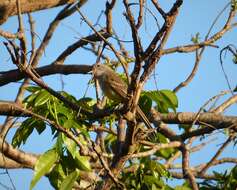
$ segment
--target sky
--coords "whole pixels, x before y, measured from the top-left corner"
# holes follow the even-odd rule
[[[230,44],[237,44],[237,30],[235,29],[225,34],[223,39],[219,40],[216,44],[220,48],[207,48],[203,56],[198,72],[191,83],[186,87],[180,90],[177,94],[179,101],[178,111],[193,112],[197,112],[199,109],[208,99],[224,90],[228,90],[227,84],[219,60],[219,53],[222,48]],[[203,40],[213,21],[221,10],[230,1],[226,0],[196,0],[192,1],[184,1],[184,3],[165,48],[168,48],[191,43],[191,37],[200,32],[200,40]],[[76,13],[71,17],[63,20],[56,31],[50,44],[47,48],[43,57],[40,62],[40,66],[47,65],[51,63],[65,48],[89,32],[90,28],[81,20],[80,15]],[[159,89],[173,89],[188,76],[192,69],[195,58],[194,53],[190,54],[175,54],[164,56],[156,67],[156,78]],[[50,130],[47,130],[40,136],[35,133],[30,137],[25,145],[21,147],[24,151],[38,153],[42,153],[49,149],[54,143]],[[82,97],[85,92],[90,76],[80,75],[73,75],[71,76],[62,76],[65,84],[64,90],[78,98]],[[62,7],[49,10],[36,12],[31,14],[36,22],[37,44],[38,46],[46,31],[49,24]],[[113,15],[114,19],[113,26],[121,38],[127,40],[131,40],[129,29],[122,14],[124,9],[121,3],[117,3]],[[34,172],[30,170],[9,170],[10,175],[17,189],[29,189],[29,185]],[[104,8],[105,0],[97,1],[89,0],[87,4],[82,8],[82,12],[94,23]],[[140,33],[144,47],[148,46],[152,35],[158,31],[155,21],[147,10],[145,22],[147,27],[142,28]],[[67,59],[64,64],[92,64],[96,61],[95,57],[83,50],[78,50]],[[224,67],[229,79],[232,88],[236,87],[237,77],[237,68],[231,60],[233,58],[227,53],[224,62]],[[19,83],[14,83],[0,88],[0,100],[14,100]],[[5,48],[0,48],[0,70],[4,71],[17,68],[11,62]],[[54,76],[44,77],[45,82],[56,90],[62,90],[59,74]],[[16,32],[18,27],[16,17],[11,17],[6,23],[0,26],[1,29],[8,31]],[[46,178],[42,178],[35,188],[35,190],[46,189],[50,190],[53,189]],[[211,35],[220,29],[223,25],[227,15],[227,10],[211,31]],[[211,150],[216,150],[219,146],[211,146],[203,150],[202,154],[209,156],[213,155]],[[223,114],[230,115],[237,115],[237,105],[235,104]],[[155,89],[154,79],[152,76],[145,87],[148,90]],[[5,175],[0,175],[0,184],[10,185],[9,178]],[[205,159],[204,158],[194,154],[191,164],[196,164]],[[168,9],[171,1],[161,0],[160,3]],[[230,148],[224,153],[230,155],[236,153],[236,149]],[[27,35],[29,35],[29,26],[27,23],[27,18],[25,15],[24,19]],[[88,96],[94,95],[94,89],[91,85],[87,93]],[[15,131],[11,130],[6,139],[10,140]],[[219,134],[218,141],[221,144],[224,140],[224,136]],[[126,46],[132,53],[132,45],[128,43]],[[218,103],[230,97],[230,94],[221,99]],[[99,24],[104,24],[104,18],[101,18]],[[0,117],[0,122],[4,121],[4,117]],[[0,37],[0,44],[5,40]]]

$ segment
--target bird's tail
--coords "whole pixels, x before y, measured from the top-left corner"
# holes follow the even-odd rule
[[[144,113],[138,105],[137,107],[137,111],[136,109],[137,113],[137,114],[139,118],[140,119],[144,122],[148,129],[152,129],[154,127],[152,127],[150,122]]]

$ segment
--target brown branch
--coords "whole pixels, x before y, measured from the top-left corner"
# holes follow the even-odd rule
[[[237,164],[237,158],[233,158],[225,157],[218,160],[214,160],[212,163],[212,166],[214,166],[225,163],[232,163]],[[200,170],[204,167],[206,167],[206,164],[202,164],[196,168],[198,168],[198,170]]]
[[[111,128],[107,128],[102,126],[93,125],[87,130],[97,132],[106,132],[112,134],[116,136],[117,135],[116,131]]]
[[[164,19],[165,21],[166,19],[167,14],[166,16],[166,14],[160,6],[158,2],[156,1],[158,0],[152,0],[153,5],[154,5],[157,10],[162,16]]]
[[[176,135],[176,133],[171,129],[167,127],[166,126],[164,123],[163,124],[161,118],[160,113],[158,113],[155,109],[151,109],[151,120],[152,122],[160,133],[161,133],[165,136],[170,139],[173,139]]]
[[[14,117],[8,116],[5,120],[5,121],[1,129],[0,130],[0,136],[6,138],[4,137],[8,134],[7,133],[14,124]],[[15,103],[17,104],[21,104],[23,99],[24,93],[29,82],[29,79],[25,79],[24,81],[19,88],[18,91],[17,95],[15,99]]]
[[[177,151],[174,155],[167,160],[165,164],[164,163],[165,168],[169,169],[173,167],[171,166],[173,162],[181,156],[181,151]],[[205,146],[207,145],[212,141],[214,140],[209,140],[211,141],[201,143],[195,146],[190,148],[189,152],[191,153],[196,152],[200,150]],[[191,139],[188,141],[191,141],[191,142],[189,142],[186,144],[190,147],[192,143],[193,139],[192,140],[192,141],[191,140]]]
[[[35,55],[35,50],[36,52],[35,47],[36,36],[35,31],[35,20],[34,22],[33,18],[30,13],[26,14],[28,15],[28,21],[30,26],[31,40],[31,54],[29,63],[31,63]]]
[[[117,178],[110,169],[107,162],[104,160],[101,150],[99,146],[96,146],[93,142],[92,146],[94,151],[97,155],[97,156],[99,159],[103,167],[106,171],[108,175],[113,182],[116,186],[117,187],[125,186],[117,179]]]
[[[201,175],[205,174],[208,169],[212,166],[215,160],[217,160],[217,159],[224,150],[229,144],[233,139],[233,136],[230,136],[222,145],[211,159],[200,171],[200,175]]]
[[[19,117],[23,116],[21,117],[27,117],[31,115],[26,113],[25,113],[23,108],[22,107],[18,107],[20,106],[14,102],[1,101],[0,104],[0,115],[11,116]]]
[[[88,65],[53,65],[51,64],[49,65],[37,68],[35,70],[41,77],[55,74],[62,74],[66,75],[73,74],[87,74],[92,70],[92,66]],[[1,72],[0,73],[0,86],[3,86],[11,82],[16,82],[22,79],[27,78],[27,76],[25,73],[21,72],[17,69],[13,70]]]
[[[236,13],[236,11],[234,7],[231,7],[231,9],[229,13],[229,15],[225,24],[221,30],[216,33],[208,39],[204,41],[197,44],[196,44],[181,46],[176,47],[163,50],[162,50],[161,54],[163,55],[166,54],[175,53],[173,52],[186,53],[196,51],[196,50],[206,46],[210,46],[217,47],[213,45],[213,43],[221,38],[225,33],[237,25],[231,25],[232,20],[233,20]]]
[[[106,18],[106,28],[108,33],[111,34],[113,33],[112,20],[112,9],[113,9],[116,2],[116,0],[112,0],[110,4],[108,0],[106,3],[106,8],[105,12]]]
[[[3,38],[14,39],[21,39],[23,35],[21,32],[18,32],[14,34],[10,32],[6,31],[0,29],[0,36],[5,37]]]
[[[151,120],[157,128],[159,125],[161,121],[168,124],[189,124],[193,125],[194,124],[199,125],[208,124],[209,126],[194,130],[190,132],[184,133],[180,135],[175,135],[175,133],[170,131],[170,129],[166,129],[163,131],[164,129],[157,129],[163,134],[170,139],[177,140],[177,139],[181,139],[185,140],[192,137],[197,136],[204,135],[212,132],[219,129],[230,128],[235,129],[236,131],[237,123],[237,117],[233,116],[224,116],[220,114],[210,113],[209,112],[205,113],[200,113],[198,119],[197,117],[197,113],[184,112],[182,113],[175,113],[161,114],[152,109],[152,115]],[[194,123],[192,122],[197,121]]]
[[[64,50],[57,58],[52,64],[63,64],[64,60],[65,62],[66,57],[73,53],[75,50],[92,42],[102,41],[100,40],[102,40],[100,36],[99,37],[97,33],[95,33],[86,37],[84,37],[71,45]],[[97,32],[104,37],[106,39],[112,35],[103,29]]]
[[[143,0],[139,0],[139,15],[137,21],[136,27],[138,30],[141,26],[143,22],[143,17],[144,9],[144,5],[145,1]]]
[[[230,106],[237,102],[237,95],[234,95],[232,96],[227,100],[217,107],[211,110],[209,111],[215,113],[218,113],[216,114],[221,113]]]
[[[24,66],[25,65],[27,64],[26,59],[26,54],[27,50],[25,34],[24,30],[22,17],[21,12],[21,4],[20,0],[17,0],[16,5],[17,3],[18,21],[19,27],[18,31],[22,33],[23,35],[21,39],[20,38],[21,52],[21,62]],[[7,133],[13,125],[14,123],[13,117],[7,117],[4,122],[3,126],[0,131],[0,135],[4,140]],[[25,87],[28,85],[29,81],[28,79],[25,79],[23,83],[18,90],[18,92],[15,101],[18,104],[20,104],[23,98],[25,90]]]
[[[235,116],[224,116],[220,114],[218,114],[206,112],[207,113],[200,113],[200,115],[198,118],[197,122],[195,124],[199,125],[203,122],[211,125],[215,127],[215,128],[204,127],[204,128],[199,129],[186,133],[177,136],[176,133],[167,128],[168,133],[170,138],[182,138],[186,139],[192,136],[194,136],[203,135],[211,132],[215,130],[227,128],[236,126],[237,122],[237,117]],[[153,124],[158,127],[161,124],[158,122],[163,122],[169,124],[192,124],[194,120],[195,121],[197,113],[187,112],[171,113],[163,114],[153,111],[155,114],[151,117],[151,121],[155,123]],[[20,109],[17,106],[17,105],[11,102],[4,101],[0,101],[0,115],[22,116],[23,117],[29,116]],[[88,115],[95,115],[93,116],[97,119],[112,113],[103,113],[105,114],[95,112]],[[158,130],[164,130],[165,126]]]
[[[122,147],[124,146],[126,134],[126,120],[125,120],[121,118],[120,118],[118,123],[117,132],[117,152],[116,150],[117,155],[116,156],[120,155],[122,151]]]
[[[7,157],[3,154],[0,152],[0,168],[9,169],[17,169],[26,167],[24,165],[17,162]]]
[[[189,151],[187,147],[185,146],[187,145],[183,145],[182,149],[181,147],[182,157],[182,165],[183,173],[183,177],[188,179],[191,186],[193,190],[197,190],[199,189],[195,179],[195,177],[189,167]]]
[[[127,0],[123,0],[124,5],[126,10],[126,15],[125,15],[129,23],[131,29],[133,41],[134,49],[134,54],[136,58],[136,63],[135,63],[137,66],[134,67],[138,67],[139,70],[137,71],[140,71],[141,65],[141,56],[143,52],[143,51],[140,39],[138,35],[138,31],[136,25],[133,14],[132,13]],[[133,71],[134,73],[136,72],[134,71]],[[138,63],[139,65],[137,65]],[[135,71],[135,68],[134,69]]]
[[[177,0],[167,15],[166,19],[164,24],[160,30],[154,38],[149,46],[145,52],[143,56],[143,60],[145,60],[149,55],[149,58],[145,64],[144,67],[144,71],[141,76],[140,78],[140,82],[144,84],[152,72],[155,67],[156,63],[158,62],[162,55],[161,53],[164,46],[168,38],[174,24],[180,8],[183,2],[183,0]],[[160,40],[160,42],[159,46],[155,49],[156,45],[159,40]],[[150,53],[153,52],[152,54]],[[154,49],[154,53],[153,51]]]
[[[77,10],[77,6],[80,7],[85,3],[88,1],[86,0],[82,0],[84,1],[80,1],[77,5],[74,5],[71,9],[69,4],[63,9],[62,9],[51,23],[43,39],[43,40],[40,45],[36,52],[34,59],[32,61],[32,66],[34,67],[38,64],[39,60],[41,57],[45,49],[49,43],[59,23],[64,19],[71,15]]]
[[[49,0],[39,1],[25,0],[21,0],[21,7],[22,13],[27,13],[45,9],[47,9],[59,6],[66,4],[70,4],[75,2],[75,0]],[[8,1],[2,0],[0,2],[0,25],[6,21],[10,16],[17,15],[17,13],[16,0],[12,1]]]
[[[177,93],[180,89],[188,85],[192,80],[196,74],[199,67],[202,56],[204,52],[205,48],[203,47],[200,52],[200,54],[197,50],[196,53],[196,57],[193,69],[192,70],[188,77],[187,77],[185,81],[181,82],[179,85],[174,88],[173,92]]]
[[[122,65],[125,72],[126,76],[129,82],[129,77],[127,67],[126,68],[127,63],[124,57],[121,55],[120,54],[111,43],[98,32],[91,23],[84,15],[80,10],[79,7],[77,10],[78,12],[90,28],[103,40],[106,45],[108,45],[118,59],[119,61]]]
[[[125,15],[129,23],[131,29],[133,41],[134,50],[133,50],[135,57],[135,63],[134,68],[131,74],[131,80],[129,81],[128,96],[133,96],[133,99],[128,103],[134,106],[131,107],[131,111],[134,113],[136,109],[136,106],[138,103],[141,91],[142,91],[143,85],[144,84],[139,84],[138,86],[138,80],[139,74],[141,70],[142,66],[142,60],[141,58],[143,53],[143,49],[141,43],[140,38],[138,34],[138,28],[135,22],[135,20],[130,8],[127,0],[123,0],[123,4],[124,4],[126,10],[126,14]],[[143,4],[141,0],[139,4]],[[142,11],[144,11],[140,9],[140,13]],[[139,5],[142,6],[143,8],[143,5]]]
[[[196,177],[194,178],[206,179],[213,180],[217,180],[218,178],[214,175],[210,175],[206,174],[201,176],[202,175],[198,175],[198,174],[194,172],[193,175]],[[172,171],[169,171],[169,172],[173,178],[180,179],[184,179],[185,175],[184,177],[183,173],[176,172]]]
[[[221,129],[229,127],[237,124],[237,117],[235,116],[224,116],[220,114],[218,114],[206,112],[207,113],[200,113],[200,115],[198,118],[196,123],[194,124],[198,125],[203,123],[207,123],[211,125],[215,126],[216,129]],[[181,113],[176,113],[160,114],[160,120],[168,124],[192,124],[193,120],[194,122],[196,118],[196,113],[188,112],[179,112]]]
[[[34,168],[34,166],[38,158],[38,156],[34,154],[28,153],[26,153],[20,150],[14,148],[9,144],[6,142],[0,137],[0,152],[1,152],[8,158],[15,161],[16,162],[20,164],[24,167],[29,168]]]
[[[164,55],[174,53],[188,53],[193,52],[197,50],[206,46],[215,47],[213,48],[218,48],[218,46],[212,44],[207,40],[208,41],[201,42],[197,44],[195,44],[180,46],[171,48],[162,50],[161,54]],[[214,43],[214,42],[215,41],[211,42]],[[216,40],[218,40],[217,38]]]
[[[91,156],[93,154],[90,154],[86,147],[83,145],[82,144],[79,139],[74,136],[72,132],[61,126],[53,121],[50,120],[46,118],[45,117],[35,113],[18,105],[15,103],[4,103],[2,104],[11,108],[9,109],[15,109],[12,111],[19,112],[19,111],[21,112],[20,117],[21,115],[30,116],[39,119],[46,122],[47,123],[51,126],[55,128],[57,130],[63,133],[69,138],[73,140],[80,148],[80,153],[83,155],[89,155]]]
[[[172,142],[164,144],[153,144],[153,146],[151,146],[151,149],[147,151],[143,152],[138,152],[140,153],[133,154],[129,156],[130,159],[134,158],[138,158],[150,156],[154,154],[158,151],[162,149],[171,148],[177,148],[181,146],[182,145],[180,141],[172,141]]]

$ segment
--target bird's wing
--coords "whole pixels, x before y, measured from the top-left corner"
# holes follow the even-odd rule
[[[127,95],[127,88],[128,88],[126,83],[117,75],[110,77],[111,81],[110,79],[110,85],[113,91],[117,94],[123,99],[126,99]]]

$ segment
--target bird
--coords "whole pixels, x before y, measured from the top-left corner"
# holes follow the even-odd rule
[[[94,64],[92,71],[92,72],[94,79],[98,81],[99,85],[105,96],[109,98],[111,100],[117,103],[125,103],[128,99],[127,92],[128,86],[115,71],[110,68],[110,67],[100,63],[96,63],[98,64]],[[137,104],[136,111],[138,118],[143,121],[147,127],[147,128],[152,129],[152,127],[148,119],[144,113],[139,106]]]

